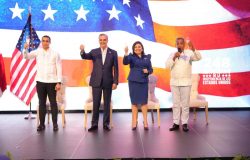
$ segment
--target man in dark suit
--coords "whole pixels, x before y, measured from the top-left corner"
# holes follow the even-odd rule
[[[80,54],[82,58],[83,59],[92,60],[93,62],[93,68],[90,80],[90,86],[92,86],[93,103],[93,107],[92,124],[88,131],[94,131],[98,129],[99,111],[100,104],[101,102],[102,93],[103,91],[104,101],[104,107],[103,126],[104,130],[108,131],[112,130],[111,129],[109,125],[110,121],[110,104],[111,100],[112,90],[116,89],[118,84],[118,78],[119,74],[118,67],[118,58],[117,53],[116,51],[111,49],[107,47],[108,40],[108,36],[105,34],[100,34],[99,37],[99,41],[100,47],[92,50],[87,54],[84,50],[84,45],[80,45],[80,50],[81,50]]]

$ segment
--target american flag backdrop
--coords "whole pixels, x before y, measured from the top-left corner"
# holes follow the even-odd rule
[[[7,70],[11,68],[11,50],[15,44],[26,22],[29,5],[31,8],[33,26],[37,31],[38,36],[50,35],[52,39],[52,48],[60,53],[63,60],[63,74],[67,80],[67,101],[69,109],[82,109],[85,100],[88,96],[88,89],[86,81],[86,77],[90,74],[92,66],[91,62],[80,60],[79,51],[79,45],[83,43],[87,51],[98,46],[98,35],[103,32],[107,33],[109,37],[109,47],[118,51],[119,59],[120,83],[117,90],[113,92],[113,97],[114,108],[130,108],[130,103],[126,78],[129,72],[129,68],[122,65],[122,58],[124,54],[124,48],[127,44],[130,49],[134,41],[140,40],[144,45],[146,54],[152,54],[152,64],[154,68],[154,73],[158,78],[156,95],[160,101],[162,108],[168,108],[172,106],[169,82],[170,76],[170,71],[165,68],[165,62],[170,54],[175,50],[175,38],[180,36],[190,39],[201,53],[203,58],[201,61],[193,63],[193,73],[200,73],[199,93],[204,95],[208,101],[210,107],[250,107],[250,86],[247,82],[250,78],[250,8],[248,0],[205,0],[201,1],[163,0],[66,0],[46,0],[42,1],[34,0],[2,0],[0,3],[0,51],[4,55],[7,77],[12,74]],[[10,95],[0,99],[0,104],[3,104],[10,100],[15,99]],[[9,85],[11,83],[10,79],[7,79]]]

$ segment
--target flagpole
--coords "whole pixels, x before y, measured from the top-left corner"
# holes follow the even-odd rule
[[[29,107],[29,111],[28,115],[23,118],[26,120],[36,119],[36,117],[32,115],[31,104],[31,103],[30,101]],[[30,25],[30,29],[29,38],[31,42],[32,40],[32,31],[31,22]],[[31,17],[31,7],[30,5],[28,10],[29,10],[28,18],[30,15]],[[34,44],[30,42],[28,42],[31,44]],[[31,46],[32,48],[34,47],[32,46]]]
[[[23,118],[26,120],[36,119],[35,115],[34,117],[31,110],[31,103],[30,101],[29,107],[29,111],[28,115]]]

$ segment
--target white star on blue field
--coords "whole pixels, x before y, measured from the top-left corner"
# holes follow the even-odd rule
[[[1,18],[0,25],[2,29],[22,29],[25,24],[29,12],[29,8],[31,8],[32,20],[33,27],[38,31],[75,32],[100,32],[116,30],[125,31],[134,34],[151,41],[155,41],[152,18],[149,9],[147,0],[143,0],[137,1],[133,0],[42,0],[44,1],[36,0],[0,0],[0,14]]]

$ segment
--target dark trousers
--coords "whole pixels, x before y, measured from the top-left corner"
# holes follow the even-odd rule
[[[46,107],[47,96],[48,96],[51,108],[52,116],[53,125],[57,125],[58,108],[56,98],[56,91],[55,89],[56,83],[48,83],[38,82],[38,80],[36,86],[39,102],[39,115],[40,125],[44,125],[45,123],[45,118],[47,110]]]
[[[92,125],[93,126],[98,126],[99,116],[99,110],[101,102],[102,94],[103,91],[104,101],[104,110],[103,121],[103,125],[109,125],[110,121],[110,105],[112,92],[112,88],[98,87],[92,87],[93,105]]]

